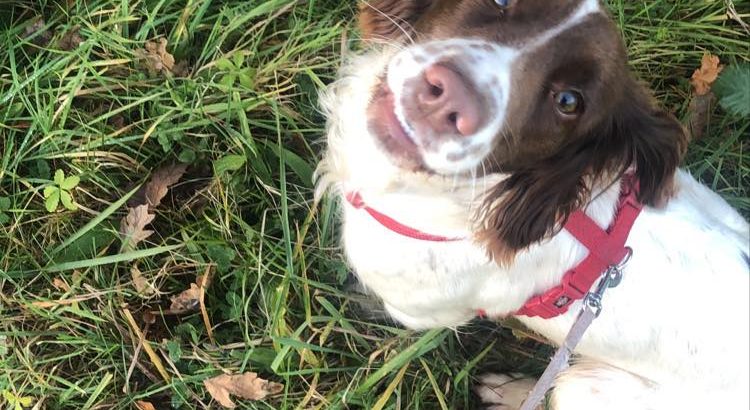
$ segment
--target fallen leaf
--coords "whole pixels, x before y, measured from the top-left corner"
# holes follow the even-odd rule
[[[178,295],[171,298],[170,313],[175,314],[181,314],[197,310],[200,305],[200,300],[202,289],[195,283],[191,283],[191,287]]]
[[[136,54],[140,59],[144,61],[145,66],[151,75],[155,75],[162,71],[166,72],[170,72],[174,69],[175,60],[172,54],[168,53],[166,49],[167,41],[165,38],[161,38],[155,41],[146,41],[144,49],[136,50]]]
[[[124,250],[133,250],[138,244],[146,239],[154,233],[144,228],[155,219],[155,214],[150,214],[148,205],[141,205],[130,209],[128,215],[121,220],[120,232]]]
[[[134,207],[141,205],[149,205],[150,209],[153,209],[160,205],[162,201],[167,194],[168,190],[180,180],[187,170],[187,164],[172,164],[160,168],[153,172],[147,183],[142,186],[133,196],[128,202],[128,206]]]
[[[191,71],[187,61],[183,60],[175,64],[173,69],[172,70],[173,74],[178,77],[188,77]]]
[[[704,135],[708,125],[711,114],[713,111],[716,98],[713,92],[710,92],[704,95],[694,94],[691,99],[688,107],[687,116],[687,125],[688,131],[692,140],[698,140]]]
[[[285,387],[281,384],[267,381],[258,377],[256,373],[250,372],[239,375],[221,375],[210,379],[204,380],[204,385],[211,396],[224,407],[232,409],[236,407],[230,396],[232,395],[249,400],[263,400],[269,395],[280,393]]]
[[[60,40],[58,41],[57,46],[60,50],[67,51],[71,51],[79,47],[79,45],[83,42],[83,38],[79,35],[80,26],[75,26],[63,34]]]
[[[45,29],[46,23],[43,18],[37,18],[32,24],[26,27],[25,32],[25,38],[29,39],[32,43],[40,47],[44,47],[48,45],[52,38],[52,33],[48,30]]]
[[[156,323],[157,317],[153,312],[149,311],[145,311],[142,315],[142,319],[144,323],[148,324],[152,324]]]
[[[716,80],[723,69],[725,67],[720,64],[720,58],[709,53],[705,53],[701,62],[701,67],[694,72],[691,78],[691,83],[697,95],[706,95],[711,91],[711,87]]]
[[[151,295],[156,293],[156,289],[146,280],[143,274],[137,266],[138,265],[131,266],[131,277],[135,288],[139,294],[147,296]]]
[[[166,195],[170,187],[178,182],[185,172],[187,168],[187,164],[177,164],[164,167],[161,168],[154,173],[145,187],[145,198],[149,206],[153,208],[157,207]]]
[[[215,175],[221,175],[229,171],[236,171],[240,169],[245,165],[246,161],[246,157],[242,155],[227,155],[213,162],[214,169]]]
[[[62,279],[58,277],[53,280],[52,285],[58,290],[68,292],[71,290],[70,286]]]
[[[156,410],[153,404],[149,402],[145,401],[137,401],[136,400],[135,405],[138,410]]]

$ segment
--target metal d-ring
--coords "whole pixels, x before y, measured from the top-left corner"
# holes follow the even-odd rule
[[[590,292],[586,295],[585,302],[594,312],[597,317],[598,317],[602,309],[602,299],[604,294],[607,289],[617,287],[622,280],[623,274],[622,270],[632,258],[633,252],[632,248],[628,247],[625,247],[626,253],[621,262],[616,265],[610,266],[603,274],[594,292]]]

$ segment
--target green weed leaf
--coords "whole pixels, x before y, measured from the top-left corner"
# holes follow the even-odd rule
[[[243,65],[245,56],[241,53],[237,52],[232,57],[233,62],[236,69],[238,69]]]
[[[51,213],[55,211],[59,205],[60,199],[60,195],[61,191],[55,187],[54,191],[51,191],[45,202],[45,207],[47,211]]]
[[[41,179],[50,179],[51,175],[51,169],[49,165],[45,160],[40,159],[35,162],[35,165],[31,169],[31,174],[35,177]]]
[[[64,190],[70,191],[71,190],[75,188],[80,182],[80,178],[77,176],[72,176],[65,178],[63,182],[59,186]]]
[[[169,340],[166,342],[166,346],[170,360],[175,363],[179,361],[183,355],[180,343],[174,340]]]
[[[714,85],[714,90],[718,95],[720,104],[726,111],[740,117],[746,117],[750,116],[750,63],[744,63],[736,65],[730,66],[725,69]]]
[[[192,163],[196,160],[197,156],[196,152],[190,149],[185,149],[179,154],[178,159],[181,163],[191,164]]]
[[[213,162],[214,171],[216,175],[222,175],[229,171],[235,171],[241,169],[245,165],[246,161],[246,157],[242,155],[227,155]]]
[[[58,187],[53,185],[48,185],[50,186],[45,187],[44,192],[44,198],[46,199],[50,197],[54,192],[59,191],[59,189]]]
[[[54,182],[59,186],[61,186],[63,183],[65,178],[64,177],[64,172],[61,170],[56,170],[54,177]]]
[[[249,89],[253,88],[254,84],[254,79],[252,75],[248,72],[247,71],[243,71],[243,72],[239,74],[239,78],[240,84],[244,87]]]
[[[234,74],[228,74],[223,76],[219,82],[219,84],[220,84],[226,87],[231,87],[235,82],[237,78],[238,77]]]
[[[236,253],[233,249],[226,246],[218,245],[210,245],[207,250],[209,257],[212,262],[216,263],[218,271],[221,273],[226,273],[231,266],[231,262],[235,259]]]
[[[236,68],[232,62],[227,58],[222,58],[216,61],[216,67],[224,71],[232,71],[236,69]]]
[[[60,199],[64,207],[69,210],[74,211],[78,209],[76,205],[74,204],[71,196],[69,192],[62,190],[60,190]]]

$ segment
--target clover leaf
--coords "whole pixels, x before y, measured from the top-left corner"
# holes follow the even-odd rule
[[[44,189],[45,207],[49,213],[56,211],[60,203],[67,209],[73,211],[78,209],[77,205],[74,202],[71,192],[80,182],[80,178],[77,176],[73,176],[65,177],[63,170],[56,170],[54,177],[54,184],[48,186]]]

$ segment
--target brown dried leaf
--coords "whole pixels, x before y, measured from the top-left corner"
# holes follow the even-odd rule
[[[700,95],[696,94],[692,96],[688,109],[687,117],[688,119],[688,130],[692,139],[696,140],[700,139],[704,135],[708,125],[710,117],[713,111],[716,98],[713,92],[710,92],[704,95]]]
[[[204,385],[211,396],[224,407],[232,409],[237,407],[230,397],[232,395],[249,400],[263,400],[269,395],[280,393],[285,387],[281,384],[267,381],[258,377],[256,373],[248,372],[241,375],[221,375],[210,379],[204,380]]]
[[[188,63],[185,59],[175,64],[173,69],[172,70],[173,74],[178,77],[187,77],[190,73],[190,66],[189,68]]]
[[[25,32],[25,38],[31,38],[31,42],[36,45],[40,47],[46,47],[52,39],[52,33],[48,30],[45,29],[46,23],[43,18],[37,18],[32,24],[26,27]]]
[[[124,250],[133,250],[138,244],[146,239],[154,233],[144,228],[153,221],[155,215],[149,213],[148,205],[141,205],[130,209],[128,215],[122,219],[120,229],[121,239],[124,245]]]
[[[52,285],[58,290],[68,292],[71,290],[70,286],[62,279],[58,277],[54,279]]]
[[[83,42],[83,38],[79,34],[80,26],[75,26],[68,31],[64,33],[62,37],[58,42],[57,47],[61,50],[66,51],[70,51],[76,49]]]
[[[163,167],[158,170],[152,175],[150,180],[146,187],[145,195],[148,205],[154,208],[158,206],[166,195],[169,187],[177,183],[184,174],[188,166],[184,164],[177,164],[179,165],[174,165]]]
[[[148,182],[138,190],[129,203],[129,206],[146,205],[153,209],[160,205],[161,202],[166,195],[170,187],[177,183],[186,172],[187,165],[183,164],[172,164],[157,169],[151,176]]]
[[[142,315],[142,319],[144,323],[148,324],[152,324],[156,323],[157,317],[155,313],[150,311],[144,311]]]
[[[709,53],[705,53],[701,62],[701,67],[694,72],[691,78],[691,81],[696,95],[706,95],[711,91],[711,87],[725,66],[720,65],[720,58]]]
[[[131,276],[134,286],[139,294],[147,296],[154,294],[156,290],[145,278],[143,274],[137,266],[138,265],[131,266]]]
[[[181,314],[197,310],[200,305],[200,299],[202,291],[201,287],[194,283],[191,283],[191,287],[178,295],[171,298],[170,313],[175,314]]]
[[[164,38],[160,38],[155,41],[146,41],[144,49],[136,50],[136,55],[143,60],[146,68],[152,76],[162,71],[167,72],[171,72],[174,67],[175,61],[174,56],[167,52],[166,48],[167,44],[167,40]]]
[[[136,401],[135,403],[137,410],[156,410],[153,404],[149,402],[145,401]]]

